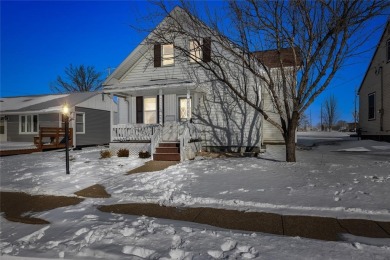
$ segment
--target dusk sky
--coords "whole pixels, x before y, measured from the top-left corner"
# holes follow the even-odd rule
[[[141,41],[147,35],[131,28],[138,27],[141,19],[152,12],[150,3],[144,1],[41,1],[0,1],[1,13],[1,97],[42,94],[51,94],[50,83],[55,81],[58,75],[63,75],[64,69],[70,64],[95,66],[96,70],[102,72],[107,76],[109,67],[114,68],[118,66]],[[311,114],[313,124],[319,123],[320,105],[329,93],[334,93],[339,101],[340,107],[339,119],[352,121],[352,115],[355,89],[359,87],[383,30],[382,28],[374,33],[364,49],[368,51],[351,61],[351,65],[347,66],[335,79],[328,88],[308,110],[306,114]],[[373,21],[367,32],[385,23],[387,17],[383,16]]]

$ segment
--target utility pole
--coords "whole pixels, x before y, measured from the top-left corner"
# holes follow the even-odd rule
[[[321,116],[320,114],[321,120],[321,131],[325,130],[323,128],[323,104],[321,104]]]

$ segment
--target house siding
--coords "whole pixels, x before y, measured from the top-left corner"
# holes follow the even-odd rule
[[[85,113],[85,134],[76,134],[76,146],[97,145],[108,144],[110,141],[110,112],[108,111],[93,109],[88,108],[76,107],[74,112],[80,112]]]
[[[129,119],[129,105],[132,105],[128,103],[131,102],[131,98],[127,99],[127,100],[123,98],[118,98],[118,108],[119,124],[127,124],[130,122]]]
[[[260,146],[262,141],[261,124],[262,118],[258,112],[241,100],[237,99],[237,96],[220,83],[215,82],[214,78],[195,64],[190,64],[189,60],[185,58],[177,59],[175,54],[175,64],[171,66],[155,68],[153,62],[153,46],[151,46],[134,65],[122,77],[118,79],[121,84],[140,82],[150,82],[151,80],[168,79],[191,79],[198,87],[197,92],[191,92],[193,102],[192,107],[193,118],[198,127],[201,131],[203,144],[205,146],[220,146],[227,147],[236,146],[245,147]],[[187,92],[186,87],[173,93],[165,93],[163,88],[165,116],[165,123],[175,116],[174,120],[178,121],[178,96],[185,96]],[[264,125],[267,139],[276,142],[283,141],[279,132],[276,128],[271,125]],[[237,70],[232,69],[233,77],[242,77],[242,68],[237,67]],[[174,45],[180,45],[184,47],[188,42],[181,39],[176,39]],[[250,87],[248,96],[256,98],[256,93]],[[248,73],[248,85],[254,84],[254,80]],[[132,107],[132,117],[135,117],[136,110]],[[231,55],[220,50],[221,55]],[[219,48],[213,45],[212,48]]]
[[[386,43],[390,38],[390,26],[387,26],[377,50],[371,62],[359,92],[359,100],[360,104],[359,109],[359,123],[362,129],[362,135],[369,138],[390,140],[390,64],[387,60],[387,54]],[[368,119],[368,95],[375,92],[375,119]],[[383,107],[384,111],[383,122],[383,131],[381,131],[380,119],[382,115],[378,112],[381,108],[381,95],[383,95]],[[383,75],[383,93],[381,93],[381,78]],[[382,67],[382,71],[378,68]]]
[[[279,130],[275,128],[272,124],[265,120],[263,120],[263,124],[262,128],[263,134],[263,142],[266,143],[283,143],[284,141],[282,134]],[[263,108],[265,112],[269,115],[269,118],[277,122],[280,122],[280,116],[276,111],[275,107],[272,101],[271,97],[269,93],[265,92],[264,94],[263,92]]]
[[[19,115],[10,115],[8,116],[7,127],[7,140],[13,142],[33,142],[33,138],[38,135],[38,133],[30,134],[20,134],[19,131]],[[59,123],[59,114],[55,113],[51,114],[40,114],[38,115],[39,119],[39,127],[58,127]]]

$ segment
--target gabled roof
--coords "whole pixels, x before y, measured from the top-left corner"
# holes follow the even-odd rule
[[[60,112],[63,105],[66,103],[71,107],[73,107],[90,98],[101,93],[102,92],[76,92],[78,93],[63,94],[41,95],[24,96],[10,97],[0,98],[0,113],[4,113],[31,112],[41,113],[50,112]]]
[[[153,31],[149,33],[147,37],[132,51],[128,56],[114,71],[103,83],[103,86],[108,86],[116,84],[137,62],[148,50],[149,47],[147,43],[147,40],[151,38],[153,34],[154,30],[155,30],[165,22],[168,16],[167,15]],[[180,7],[176,6],[170,13],[171,16],[175,13],[181,12],[183,9]]]
[[[117,68],[103,83],[106,89],[110,89],[110,86],[118,87],[120,79],[125,76],[128,71],[143,57],[150,47],[148,40],[150,41],[153,36],[155,30],[161,26],[163,26],[166,21],[168,17],[172,16],[181,15],[183,12],[187,15],[191,15],[184,10],[180,7],[176,6],[156,27],[129,55]],[[276,68],[280,66],[279,57],[279,52],[285,66],[289,67],[297,64],[301,65],[302,60],[298,49],[296,49],[297,60],[295,64],[294,56],[292,48],[284,48],[286,49],[275,50],[271,50],[259,51],[253,52],[257,58],[261,60],[267,67],[272,68]],[[204,26],[208,26],[205,24],[199,20]],[[223,36],[224,38],[228,39],[227,37]],[[197,19],[196,17],[193,18]]]
[[[373,61],[376,56],[379,49],[380,45],[382,42],[388,28],[390,29],[390,18],[389,18],[384,29],[381,37],[378,43],[375,51],[373,56],[372,57],[363,79],[360,85],[358,92],[359,95],[360,93],[360,91],[364,83],[367,76],[368,72],[370,69]]]

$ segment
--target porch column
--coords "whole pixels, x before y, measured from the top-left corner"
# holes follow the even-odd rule
[[[114,105],[113,94],[109,94],[110,102],[110,142],[114,141],[113,140],[113,132],[114,118],[113,103]]]
[[[161,88],[159,90],[159,116],[158,114],[159,120],[159,122],[162,126],[163,122],[163,92]]]
[[[191,102],[190,95],[190,91],[191,90],[187,89],[187,120],[190,120],[191,116]]]

